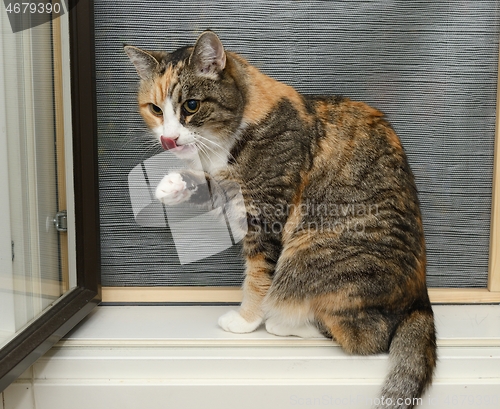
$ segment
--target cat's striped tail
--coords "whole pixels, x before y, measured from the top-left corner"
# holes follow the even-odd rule
[[[421,396],[431,382],[437,358],[436,353],[436,339],[432,309],[414,310],[400,323],[396,330],[389,349],[390,363],[390,371],[383,385],[380,403],[376,408],[409,409],[420,406],[423,402]]]

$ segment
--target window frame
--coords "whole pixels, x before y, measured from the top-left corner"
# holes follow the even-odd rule
[[[432,303],[437,304],[465,304],[500,303],[500,48],[499,51],[496,114],[494,156],[490,236],[488,279],[487,288],[429,288],[429,296]],[[103,302],[110,303],[164,303],[171,302],[176,303],[180,302],[195,303],[205,302],[216,303],[226,302],[231,303],[239,303],[242,299],[242,290],[234,287],[102,287]]]
[[[77,280],[76,287],[69,291],[0,350],[0,392],[4,389],[46,352],[100,303],[101,299],[100,274],[100,252],[98,192],[97,145],[95,90],[93,1],[81,1],[69,10],[70,48],[70,67],[71,75],[74,182],[76,246],[76,266]]]

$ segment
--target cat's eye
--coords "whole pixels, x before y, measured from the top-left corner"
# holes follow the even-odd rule
[[[156,105],[151,103],[149,106],[152,113],[157,116],[162,116],[163,114],[163,112],[161,108]]]
[[[183,107],[184,110],[187,115],[191,115],[195,113],[199,110],[200,106],[200,101],[192,99],[191,99],[184,102]]]

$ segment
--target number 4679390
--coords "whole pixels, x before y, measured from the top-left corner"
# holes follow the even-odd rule
[[[45,3],[42,2],[38,3],[33,3],[8,3],[6,9],[7,13],[22,14],[28,14],[26,13],[35,14],[47,14],[54,13],[59,14],[61,11],[61,3],[53,3],[49,2]]]

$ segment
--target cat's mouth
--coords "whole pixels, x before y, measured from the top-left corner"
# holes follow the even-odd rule
[[[176,139],[166,137],[162,135],[160,138],[160,140],[161,144],[165,151],[166,150],[170,150],[182,147],[182,146],[177,145],[176,140]]]
[[[182,145],[178,145],[176,139],[166,137],[162,135],[160,139],[161,144],[164,150],[169,150],[175,153],[178,153],[184,151],[191,151],[196,146],[192,143],[190,143]]]

